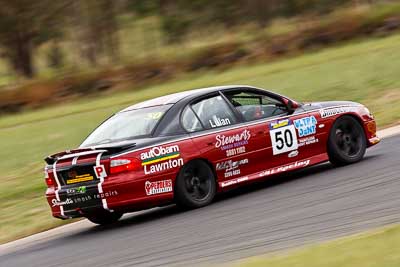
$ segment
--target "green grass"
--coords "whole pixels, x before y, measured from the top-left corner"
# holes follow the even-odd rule
[[[400,225],[388,228],[340,239],[323,244],[316,245],[292,252],[284,254],[280,254],[262,257],[257,257],[245,260],[235,264],[230,264],[227,266],[256,267],[276,266],[283,267],[338,267],[353,267],[357,266],[370,267],[391,267],[400,266]]]
[[[44,157],[49,154],[77,146],[87,134],[103,120],[116,111],[130,104],[160,95],[188,89],[225,84],[247,84],[271,89],[301,101],[334,100],[354,100],[367,105],[375,115],[380,126],[386,126],[400,121],[400,35],[349,44],[272,63],[267,62],[253,66],[243,66],[223,72],[207,72],[185,75],[167,83],[138,90],[133,88],[129,91],[119,92],[109,92],[95,98],[86,98],[70,103],[58,103],[54,106],[15,115],[0,117],[0,173],[0,243],[30,234],[60,224],[58,220],[52,218],[48,207],[43,196],[45,189],[42,171]]]

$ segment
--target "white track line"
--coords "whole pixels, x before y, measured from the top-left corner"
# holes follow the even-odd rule
[[[93,224],[86,220],[82,220],[77,222],[72,223],[52,229],[23,238],[0,245],[0,256],[10,252],[19,248],[27,247],[29,245],[35,243],[39,241],[45,241],[57,236],[61,235],[67,232],[71,232],[76,230],[80,230],[84,228],[90,228],[94,226]],[[387,128],[378,132],[378,136],[382,138],[387,138],[396,135],[400,134],[400,125],[398,125],[393,127]]]

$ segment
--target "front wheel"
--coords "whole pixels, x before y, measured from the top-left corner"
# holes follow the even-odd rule
[[[121,218],[123,214],[118,212],[111,212],[104,210],[104,211],[93,213],[95,214],[91,214],[86,217],[88,220],[95,224],[102,225],[108,225],[116,222]]]
[[[212,170],[207,163],[201,160],[194,160],[185,165],[180,172],[176,180],[175,191],[175,197],[177,205],[186,208],[197,208],[205,206],[209,204],[213,199],[216,193],[216,185],[215,176]]]
[[[330,162],[335,165],[340,165],[338,166],[354,163],[360,161],[363,157],[366,151],[366,146],[367,146],[365,133],[361,125],[354,117],[348,116],[342,116],[335,121],[330,132],[328,142],[328,153]]]

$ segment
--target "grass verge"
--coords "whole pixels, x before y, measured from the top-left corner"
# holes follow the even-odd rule
[[[369,267],[379,267],[383,266],[388,267],[400,266],[400,225],[352,236],[321,244],[308,247],[281,255],[277,254],[269,257],[257,257],[244,260],[236,264],[231,264],[228,266],[255,267],[275,266],[286,267],[322,267],[320,266],[329,267],[337,266],[346,267],[362,266]]]
[[[247,84],[271,89],[301,101],[338,100],[353,100],[367,105],[376,116],[379,126],[385,126],[400,121],[400,35],[354,43],[314,53],[310,53],[278,62],[239,67],[223,72],[206,72],[194,75],[186,75],[167,83],[138,90],[107,93],[95,98],[83,98],[77,102],[64,103],[34,111],[0,118],[0,179],[0,244],[21,237],[61,224],[59,220],[53,219],[43,196],[45,189],[42,171],[44,157],[48,154],[74,147],[99,123],[114,112],[129,104],[169,93],[200,87],[227,84]]]

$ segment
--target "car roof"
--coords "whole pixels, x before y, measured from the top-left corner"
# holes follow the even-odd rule
[[[165,105],[174,104],[183,99],[187,97],[195,97],[227,89],[242,88],[250,88],[257,89],[253,87],[241,85],[229,85],[227,86],[219,86],[196,89],[175,93],[159,97],[142,102],[135,104],[124,109],[119,112],[123,112],[131,110],[140,109],[149,107]]]

